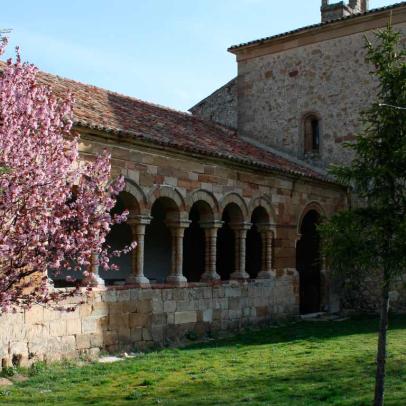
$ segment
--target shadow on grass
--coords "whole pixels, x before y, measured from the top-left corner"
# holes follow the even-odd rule
[[[248,329],[242,332],[237,333],[231,337],[221,338],[208,342],[191,344],[181,350],[184,351],[234,345],[239,344],[246,346],[251,345],[272,344],[285,343],[304,340],[314,340],[312,341],[331,339],[339,337],[360,334],[369,334],[378,333],[378,325],[379,321],[377,317],[373,316],[368,317],[364,316],[359,316],[343,321],[305,321],[260,329]],[[389,330],[406,329],[406,315],[394,315],[390,317]]]

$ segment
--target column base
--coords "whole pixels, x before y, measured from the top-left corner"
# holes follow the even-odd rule
[[[171,284],[177,286],[187,286],[188,281],[187,280],[183,275],[169,275],[166,279],[166,283]]]
[[[149,279],[144,276],[139,276],[131,274],[126,280],[126,284],[131,285],[135,285],[138,287],[148,287],[150,286],[150,282]]]
[[[92,273],[84,280],[84,282],[87,286],[94,287],[105,287],[105,281],[98,275],[96,275]]]
[[[215,272],[206,272],[204,273],[203,273],[200,280],[203,282],[214,281],[220,280],[221,279],[220,275]]]
[[[246,280],[250,278],[249,274],[245,272],[235,271],[230,275],[230,279],[237,280]]]
[[[257,279],[272,279],[276,276],[274,271],[262,271],[258,274]]]

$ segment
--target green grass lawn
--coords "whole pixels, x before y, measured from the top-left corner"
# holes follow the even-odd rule
[[[163,405],[189,406],[208,405],[370,405],[373,393],[377,320],[363,318],[341,322],[305,322],[255,331],[247,331],[231,338],[192,345],[184,349],[159,351],[113,364],[89,364],[81,367],[70,364],[64,364],[33,369],[29,374],[30,380],[0,389],[0,405]],[[389,339],[389,349],[386,405],[406,405],[406,316],[392,318]]]

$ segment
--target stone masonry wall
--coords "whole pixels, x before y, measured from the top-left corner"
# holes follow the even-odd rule
[[[235,282],[213,285],[197,284],[193,287],[181,288],[109,288],[94,290],[89,297],[72,299],[71,303],[83,299],[86,303],[78,305],[74,312],[63,312],[36,306],[29,310],[0,316],[0,358],[2,367],[14,365],[29,365],[36,361],[53,361],[80,357],[93,358],[98,356],[100,350],[115,352],[123,350],[130,351],[138,351],[150,348],[179,344],[192,334],[196,337],[202,337],[220,330],[236,330],[246,326],[268,323],[274,319],[297,314],[298,308],[298,277],[296,271],[287,269],[279,272],[274,280],[260,281]]]
[[[205,119],[210,120],[231,128],[237,128],[237,88],[236,79],[233,79],[225,85],[203,100],[189,110],[193,114],[201,117]]]
[[[320,155],[308,157],[312,163],[324,167],[331,163],[349,162],[352,158],[351,152],[343,148],[344,142],[353,140],[360,128],[359,113],[370,104],[375,92],[375,84],[368,73],[372,68],[365,63],[364,34],[373,39],[372,32],[362,32],[355,34],[240,61],[238,68],[238,128],[241,134],[282,150],[300,158],[305,158],[303,150],[303,116],[309,113],[315,113],[321,120],[321,136]],[[394,28],[406,34],[406,24],[397,24]]]

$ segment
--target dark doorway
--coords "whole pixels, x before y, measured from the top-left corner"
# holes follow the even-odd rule
[[[151,283],[163,283],[170,272],[172,261],[172,247],[170,230],[165,222],[170,214],[176,212],[175,204],[169,198],[163,197],[157,200],[153,205],[151,211],[152,220],[150,224],[146,227],[144,253],[144,273]]]
[[[256,225],[253,225],[250,230],[248,230],[247,234],[246,257],[246,272],[249,274],[250,278],[255,279],[261,271],[262,259],[262,241],[261,236],[257,229]]]
[[[122,254],[117,257],[111,256],[111,263],[117,266],[117,270],[110,270],[106,271],[102,269],[99,270],[100,277],[105,281],[106,285],[121,284],[125,283],[126,278],[131,274],[132,260],[132,252]],[[122,250],[127,247],[132,243],[133,239],[131,227],[126,223],[121,223],[117,224],[114,224],[106,238],[106,243],[109,247],[110,252]],[[133,202],[134,198],[127,192],[121,192],[117,199],[115,206],[111,211],[111,215],[122,214],[124,210],[132,210],[136,206]]]
[[[301,238],[297,244],[297,256],[296,261],[300,279],[300,310],[301,314],[315,313],[320,311],[321,303],[321,282],[320,271],[321,267],[320,260],[320,238],[317,229],[317,225],[320,220],[320,215],[314,210],[310,210],[303,219],[300,230]]]
[[[236,254],[235,249],[235,231],[231,228],[230,224],[240,224],[243,222],[243,218],[241,210],[235,203],[229,203],[223,211],[222,220],[225,224],[219,229],[217,239],[217,272],[220,276],[222,280],[229,280],[232,273],[236,270],[235,257]]]
[[[189,220],[191,220],[190,226],[185,230],[184,241],[184,252],[183,263],[184,275],[189,282],[198,282],[205,270],[205,234],[199,223],[201,220],[201,216],[198,204],[194,204],[189,215]]]
[[[256,278],[261,271],[263,260],[263,244],[260,232],[258,230],[258,226],[269,223],[269,217],[265,209],[261,205],[253,211],[251,218],[252,227],[247,233],[246,258],[246,271],[250,276],[250,278]]]

